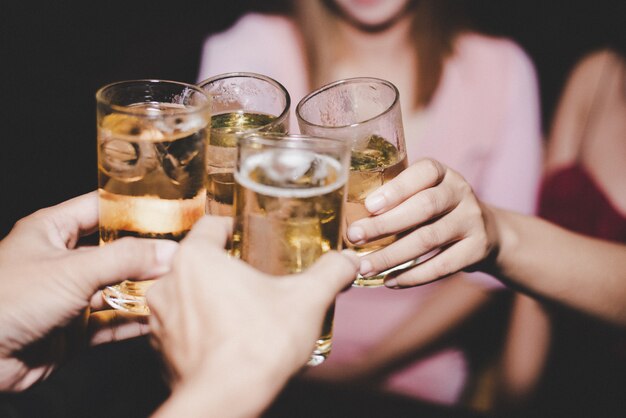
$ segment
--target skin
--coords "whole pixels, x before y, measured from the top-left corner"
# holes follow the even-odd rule
[[[307,362],[319,333],[325,313],[337,294],[353,280],[358,269],[358,257],[349,250],[343,253],[329,252],[303,273],[284,277],[276,277],[259,272],[240,260],[229,257],[223,249],[229,236],[232,220],[207,217],[200,220],[181,244],[181,248],[174,258],[171,272],[160,279],[149,291],[147,297],[152,314],[150,321],[154,343],[162,352],[169,369],[173,387],[173,395],[154,415],[159,418],[201,415],[227,417],[256,416],[265,409],[291,376]],[[272,336],[270,349],[267,336]],[[172,304],[172,300],[185,302]]]
[[[105,310],[98,289],[130,278],[142,280],[155,277],[168,271],[171,257],[178,244],[169,241],[122,239],[104,247],[77,247],[79,238],[96,230],[98,222],[97,193],[93,192],[49,208],[43,209],[19,221],[7,237],[0,242],[0,353],[0,391],[19,391],[48,376],[73,350],[83,346],[118,340],[146,333],[148,325],[134,319],[130,319],[117,311]],[[88,319],[90,328],[84,329]]]
[[[402,15],[405,12],[412,2],[411,0],[334,0],[333,3],[340,11],[345,19],[362,30],[367,31],[374,32],[386,29],[393,25]]]
[[[405,261],[438,250],[436,255],[408,270],[388,279],[384,285],[397,289],[424,284],[463,270],[480,270],[498,277],[507,284],[537,296],[547,298],[619,325],[626,325],[626,246],[589,237],[566,230],[541,219],[495,208],[480,202],[473,193],[471,188],[459,174],[439,163],[426,159],[417,162],[393,180],[379,188],[366,199],[366,206],[373,216],[358,221],[349,226],[348,235],[351,239],[367,241],[404,230],[415,229],[392,245],[363,257],[361,264],[361,274],[372,275]]]

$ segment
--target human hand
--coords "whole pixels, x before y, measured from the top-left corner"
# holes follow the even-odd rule
[[[72,324],[83,321],[88,307],[101,311],[91,315],[91,343],[100,343],[135,336],[146,332],[148,325],[133,321],[116,311],[102,311],[104,304],[98,289],[128,278],[139,279],[152,278],[168,271],[171,258],[178,245],[170,241],[124,238],[102,247],[76,247],[80,237],[96,231],[98,223],[98,209],[97,192],[92,192],[52,207],[40,210],[18,221],[8,236],[0,242],[0,390],[22,390],[48,375],[65,356],[69,347],[61,339]]]
[[[384,184],[366,198],[365,205],[372,216],[353,222],[347,230],[348,239],[354,244],[360,244],[389,235],[403,233],[401,238],[387,247],[364,256],[361,261],[360,274],[367,278],[393,267],[435,251],[434,255],[411,268],[391,273],[384,284],[393,288],[408,287],[427,283],[450,275],[464,269],[473,269],[477,263],[496,255],[498,248],[498,237],[494,218],[489,208],[478,200],[471,187],[463,177],[453,170],[434,160],[424,159],[413,164],[388,183]]]
[[[189,408],[191,403],[202,402],[204,414],[223,416],[240,416],[256,415],[261,407],[271,400],[290,376],[307,362],[321,329],[324,315],[337,294],[355,278],[358,267],[358,258],[353,255],[341,255],[334,252],[326,254],[302,274],[280,277],[271,276],[258,271],[239,259],[229,257],[223,249],[229,235],[232,221],[225,218],[204,217],[181,243],[181,249],[174,258],[171,272],[163,277],[148,290],[147,299],[152,314],[149,320],[155,343],[162,352],[175,386],[173,399],[179,398],[185,387],[198,395],[185,397],[189,401],[177,403],[179,408]],[[222,415],[217,404],[227,405],[229,414]],[[171,406],[172,416],[180,416],[182,411]]]

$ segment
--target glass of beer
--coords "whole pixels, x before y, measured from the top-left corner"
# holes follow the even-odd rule
[[[206,197],[206,147],[210,117],[210,98],[197,86],[172,81],[150,80],[134,80],[114,83],[103,87],[96,93],[97,109],[98,180],[100,218],[99,229],[101,245],[126,236],[175,240],[180,241],[204,213]],[[103,289],[104,300],[114,308],[146,316],[149,312],[145,299],[145,293],[151,282],[127,280],[117,285]]]
[[[392,179],[407,167],[407,160],[398,90],[391,82],[375,78],[354,78],[337,81],[322,87],[303,98],[296,107],[296,115],[301,132],[305,134],[343,140],[351,146],[352,152],[349,177],[345,219],[346,226],[359,219],[369,216],[364,204],[366,197],[380,186]],[[344,243],[360,255],[364,255],[389,245],[396,240],[398,236],[389,236],[363,245],[353,245],[344,236]],[[358,275],[353,284],[357,287],[375,287],[382,286],[388,271],[375,276],[366,278]]]
[[[242,72],[235,72],[218,75],[200,82],[199,87],[212,97],[212,109],[211,132],[208,155],[207,213],[212,215],[233,216],[233,197],[234,185],[233,174],[237,151],[237,139],[244,135],[255,132],[265,132],[286,133],[288,129],[291,99],[285,87],[275,80],[261,74]]]
[[[271,134],[254,134],[239,140],[237,164],[235,172],[234,229],[231,253],[263,272],[274,275],[287,275],[301,272],[315,262],[325,251],[342,249],[341,227],[349,165],[350,148],[342,141],[295,135],[277,137]],[[331,351],[334,304],[326,314],[319,337],[315,343],[308,365],[317,365],[323,362]],[[271,349],[271,336],[268,336],[268,349]]]

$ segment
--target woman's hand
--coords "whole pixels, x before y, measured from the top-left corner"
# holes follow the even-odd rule
[[[496,254],[498,238],[493,217],[489,209],[478,200],[469,184],[459,174],[435,160],[425,159],[414,163],[392,180],[383,185],[367,197],[364,205],[373,216],[353,222],[348,229],[347,235],[352,244],[361,244],[387,235],[402,234],[400,239],[386,247],[362,258],[360,272],[366,278],[411,260],[415,260],[434,251],[434,255],[413,267],[390,274],[384,285],[392,288],[413,286],[427,283],[468,268]]]

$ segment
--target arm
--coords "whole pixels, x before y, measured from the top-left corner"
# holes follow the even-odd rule
[[[366,199],[365,205],[375,216],[354,222],[347,231],[348,237],[364,241],[376,239],[403,225],[408,229],[419,226],[402,239],[409,239],[410,246],[399,246],[397,242],[362,258],[360,273],[365,276],[374,275],[415,256],[438,251],[434,256],[412,268],[388,279],[384,284],[392,289],[424,284],[453,274],[461,270],[484,271],[497,277],[506,283],[536,295],[559,302],[611,322],[626,326],[626,246],[588,237],[571,232],[538,218],[491,207],[479,201],[468,184],[458,173],[432,160],[423,160],[414,164],[394,179],[379,188]],[[408,208],[414,215],[409,219],[403,214]]]
[[[539,296],[553,300],[612,322],[616,322],[626,325],[626,258],[626,246],[589,237],[571,232],[543,220],[497,209],[493,209],[499,232],[500,252],[495,265],[495,273],[504,280]]]
[[[501,362],[499,377],[501,381],[496,391],[501,404],[516,404],[529,398],[533,393],[546,363],[551,337],[551,326],[550,319],[542,304],[536,300],[522,293],[516,293],[514,300]]]

